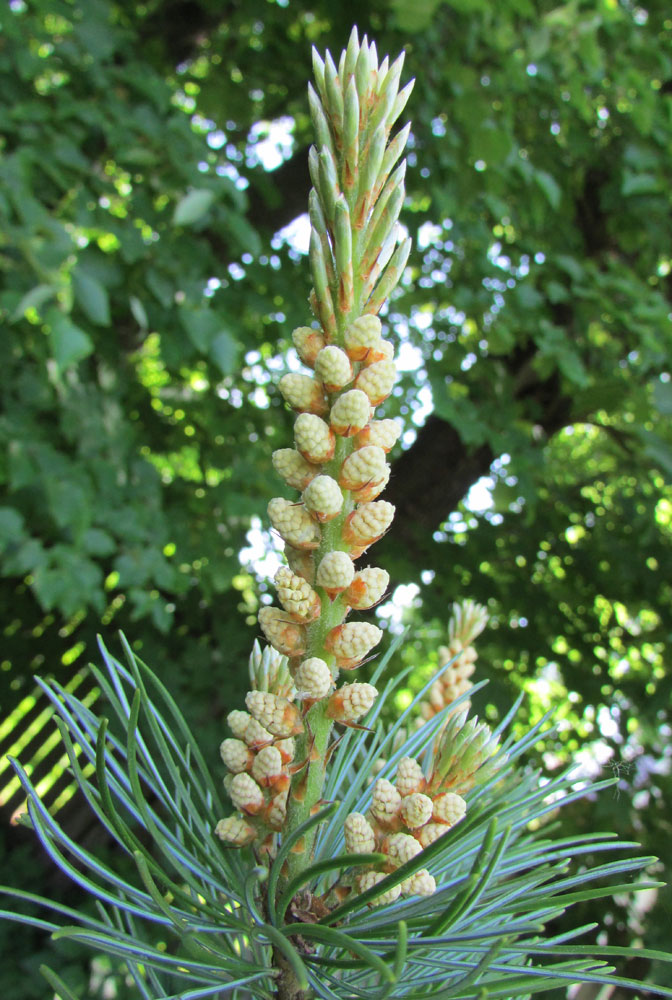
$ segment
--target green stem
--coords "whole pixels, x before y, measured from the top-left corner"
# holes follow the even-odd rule
[[[326,766],[326,758],[333,721],[326,716],[326,701],[315,703],[305,718],[306,731],[297,741],[297,761],[309,756],[307,765],[295,776],[289,798],[286,830],[289,834],[309,818],[312,810],[320,802],[324,785]],[[283,874],[283,884],[280,890],[311,862],[317,829],[313,828],[302,839],[295,850],[290,853],[287,859],[287,872]]]
[[[309,758],[306,766],[294,777],[288,803],[286,829],[289,834],[308,819],[312,809],[321,801],[324,784],[327,753],[333,722],[326,716],[327,698],[311,707],[305,718],[305,732],[296,739],[295,761],[300,762]],[[318,619],[308,626],[308,639],[305,657],[321,657],[333,668],[334,656],[325,650],[324,645],[328,633],[343,622],[346,616],[347,607],[340,596],[332,601],[322,587],[316,587],[321,603],[321,613]],[[342,533],[345,519],[354,507],[349,491],[344,491],[344,508],[337,517],[323,526],[321,542],[315,554],[315,566],[329,552],[343,548]],[[286,882],[311,863],[316,833],[314,828],[304,839],[300,853],[292,852],[288,858]],[[325,468],[326,473],[336,477],[344,458],[354,449],[351,439],[337,438],[335,457]]]

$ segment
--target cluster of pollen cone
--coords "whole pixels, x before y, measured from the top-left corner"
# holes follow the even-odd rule
[[[406,756],[398,762],[394,784],[383,777],[374,782],[368,816],[358,812],[350,813],[345,820],[344,829],[346,850],[351,854],[377,852],[388,856],[385,865],[360,869],[354,879],[355,886],[361,893],[382,881],[385,876],[419,854],[466,815],[467,804],[463,796],[475,783],[477,771],[481,779],[489,773],[488,762],[494,750],[489,730],[476,720],[466,721],[465,701],[446,716],[453,717],[421,756],[427,759],[425,768],[418,759]],[[448,645],[439,648],[438,676],[429,689],[428,698],[419,703],[416,729],[469,691],[477,654],[472,643],[488,622],[486,609],[472,601],[454,603],[448,626]],[[437,886],[428,869],[423,868],[373,899],[372,905],[383,905],[403,895],[431,895]]]
[[[377,884],[388,874],[415,857],[463,818],[466,812],[466,802],[459,793],[442,791],[439,783],[425,778],[422,766],[414,757],[404,757],[398,762],[395,783],[381,777],[375,782],[368,816],[358,812],[351,812],[345,820],[344,829],[346,850],[350,853],[365,854],[377,851],[387,856],[383,871],[379,867],[360,870],[355,879],[356,888],[362,892]],[[393,901],[400,895],[431,895],[436,889],[435,879],[426,868],[422,868],[400,883],[376,897],[374,903],[379,906]]]
[[[296,414],[293,445],[274,452],[273,467],[295,496],[272,498],[267,509],[272,527],[283,540],[286,563],[275,576],[277,603],[260,609],[258,623],[269,645],[263,652],[257,644],[251,658],[251,686],[244,710],[233,710],[226,719],[233,735],[220,745],[228,773],[224,783],[238,813],[220,821],[215,832],[226,843],[274,853],[277,834],[294,829],[320,806],[325,767],[333,745],[333,725],[358,726],[379,695],[373,685],[350,678],[380,642],[382,631],[371,622],[346,619],[350,613],[370,609],[382,599],[390,580],[385,570],[362,563],[365,552],[391,527],[394,507],[380,496],[391,474],[386,457],[398,437],[398,424],[376,412],[393,390],[396,375],[393,346],[386,338],[378,313],[404,271],[411,243],[400,237],[397,221],[404,197],[405,162],[399,162],[410,127],[392,133],[412,86],[398,90],[403,58],[378,65],[375,47],[353,33],[338,65],[313,53],[317,89],[308,92],[317,142],[308,155],[313,186],[309,202],[311,225],[310,260],[313,283],[310,302],[315,322],[292,331],[293,344],[305,370],[284,375],[278,385],[286,403]],[[375,783],[369,816],[351,812],[344,826],[348,853],[380,852],[386,860],[340,883],[345,891],[368,889],[421,851],[465,815],[465,774],[455,775],[447,765],[458,734],[451,726],[424,771],[417,759],[403,758],[394,784],[382,778]],[[390,892],[425,896],[435,890],[434,878],[423,868]],[[472,731],[477,753],[470,766],[480,766],[484,754],[480,731]],[[463,661],[471,636],[481,629],[461,630]],[[385,891],[375,902],[386,902]]]
[[[469,691],[472,686],[471,678],[474,672],[477,655],[473,642],[486,626],[488,618],[487,611],[482,606],[471,600],[454,603],[448,626],[448,644],[440,646],[438,650],[438,676],[430,688],[427,699],[420,704],[421,721],[428,720]],[[469,706],[467,701],[462,707]]]
[[[357,563],[369,547],[389,529],[395,511],[391,504],[378,498],[390,478],[387,454],[399,436],[396,421],[376,418],[376,409],[390,395],[396,378],[393,344],[385,340],[378,312],[403,271],[410,247],[408,239],[399,244],[397,220],[403,202],[405,162],[397,166],[409,132],[406,127],[390,141],[390,133],[406,102],[411,87],[398,91],[403,59],[378,66],[375,48],[353,34],[337,68],[327,52],[326,61],[313,54],[317,91],[308,89],[317,142],[308,155],[313,188],[310,194],[311,241],[310,258],[314,286],[309,300],[318,325],[296,328],[291,338],[306,372],[285,374],[278,384],[285,401],[296,413],[293,447],[274,452],[273,467],[289,487],[300,492],[298,499],[272,498],[267,509],[272,526],[283,539],[288,566],[280,569],[275,579],[279,606],[262,608],[258,619],[268,643],[288,657],[298,700],[304,706],[327,699],[326,715],[337,722],[354,723],[369,710],[377,693],[371,685],[351,681],[337,687],[341,671],[354,671],[376,646],[383,634],[373,623],[345,620],[350,610],[369,610],[383,597],[389,578],[385,570]]]
[[[217,834],[232,843],[244,843],[283,826],[283,806],[293,770],[305,762],[293,760],[292,739],[302,733],[304,749],[310,742],[306,713],[318,703],[324,716],[336,723],[355,724],[372,706],[378,693],[372,685],[354,680],[341,683],[366,659],[381,639],[382,631],[369,621],[345,621],[349,612],[372,608],[384,595],[389,579],[385,570],[359,562],[368,548],[390,528],[394,507],[379,497],[390,476],[387,454],[399,436],[396,421],[376,417],[376,408],[390,395],[396,378],[393,345],[385,339],[378,312],[404,271],[411,241],[399,238],[397,221],[404,197],[405,162],[399,163],[410,127],[390,135],[412,88],[398,89],[403,60],[378,64],[375,46],[353,34],[337,68],[328,52],[324,61],[314,52],[316,90],[309,88],[309,101],[317,140],[308,157],[313,186],[309,201],[311,225],[310,258],[313,286],[309,301],[316,324],[295,329],[291,337],[305,372],[284,374],[278,386],[287,404],[295,411],[294,446],[277,450],[272,457],[275,471],[298,496],[273,498],[267,507],[271,525],[284,541],[287,564],[276,574],[277,605],[261,607],[258,624],[271,647],[287,659],[291,688],[249,691],[245,713],[234,712],[228,717],[234,740],[225,741],[225,761],[233,775],[228,788],[240,815],[221,822]]]
[[[287,659],[271,647],[262,650],[256,641],[250,660],[251,689],[246,700],[251,711],[235,710],[229,713],[227,721],[233,735],[222,742],[219,753],[228,770],[224,784],[239,814],[220,820],[215,831],[222,840],[231,844],[241,846],[260,839],[270,848],[273,831],[280,831],[285,823],[287,802],[295,753],[293,734],[299,731],[299,713],[294,703],[296,688],[287,667]]]

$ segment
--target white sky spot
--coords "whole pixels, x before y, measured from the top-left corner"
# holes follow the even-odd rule
[[[209,147],[215,150],[222,148],[226,142],[226,135],[223,131],[216,129],[208,133],[206,140]]]
[[[237,189],[240,190],[245,190],[249,185],[247,178],[241,177],[234,165],[230,163],[221,163],[214,169],[218,176],[225,176],[234,182]]]
[[[492,508],[494,504],[491,491],[494,487],[495,483],[492,477],[489,476],[485,477],[481,477],[470,489],[465,500],[465,505],[467,509],[475,513],[481,513]]]
[[[293,249],[302,254],[307,255],[309,251],[310,236],[311,228],[308,214],[304,213],[295,219],[277,233],[277,237],[287,244]]]
[[[428,385],[422,387],[418,392],[416,397],[419,405],[413,412],[412,421],[416,426],[422,426],[433,410],[433,398],[431,389]]]
[[[283,543],[272,531],[262,530],[261,520],[254,516],[251,520],[251,527],[246,536],[248,546],[240,550],[239,554],[241,565],[262,579],[273,579],[277,571],[283,563],[282,555]]]
[[[265,391],[261,386],[257,386],[250,396],[250,400],[257,408],[266,409],[269,407],[270,403],[269,397]]]
[[[252,127],[249,137],[248,155],[252,164],[260,162],[266,170],[271,171],[281,165],[291,154],[294,143],[293,132],[295,124],[294,119],[287,115],[272,121],[259,121]]]
[[[419,228],[417,238],[417,245],[418,249],[423,250],[439,240],[443,232],[442,227],[433,223],[428,221]]]
[[[289,370],[293,372],[305,373],[305,367],[299,358],[298,354],[294,348],[290,348],[284,356],[280,356],[279,361],[284,363]]]
[[[600,707],[598,714],[598,724],[599,730],[602,736],[608,739],[610,738],[614,739],[620,735],[620,729],[618,723],[612,716],[608,707],[604,705]],[[616,741],[621,743],[621,740]]]
[[[412,318],[414,326],[420,331],[425,330],[430,326],[434,318],[433,310],[424,310],[422,311],[415,311]]]
[[[598,777],[606,764],[610,761],[614,754],[614,749],[601,740],[597,740],[586,744],[574,754],[574,762],[579,766],[574,773],[575,778],[587,777],[592,780]]]
[[[403,627],[404,612],[413,605],[420,590],[417,584],[411,583],[398,586],[394,591],[390,600],[379,606],[376,610],[378,617],[387,620],[389,629],[393,634],[402,631]]]
[[[295,350],[291,348],[284,354],[278,354],[268,358],[266,365],[269,370],[279,372],[288,369],[292,371],[302,371],[302,365]]]
[[[395,359],[396,366],[399,371],[414,371],[421,367],[423,362],[421,350],[407,341],[404,341],[401,345],[399,350]]]

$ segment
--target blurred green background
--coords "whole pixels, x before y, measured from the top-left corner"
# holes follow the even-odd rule
[[[398,507],[393,530],[372,555],[391,572],[394,599],[376,612],[391,633],[412,625],[396,663],[413,664],[412,689],[432,672],[453,600],[468,596],[488,605],[492,624],[479,641],[478,678],[492,681],[475,699],[478,713],[495,721],[522,689],[521,728],[553,707],[559,728],[536,747],[536,760],[551,771],[575,760],[585,776],[614,774],[617,787],[569,813],[576,830],[613,829],[662,858],[651,874],[664,877],[672,831],[670,719],[672,680],[664,662],[672,628],[672,219],[672,13],[667,2],[428,0],[147,0],[9,0],[0,14],[0,386],[0,575],[3,639],[0,655],[0,752],[18,754],[72,833],[106,850],[70,792],[63,760],[33,675],[51,674],[99,699],[85,671],[99,631],[114,651],[119,628],[179,697],[216,769],[226,712],[243,697],[259,602],[267,599],[277,546],[266,530],[266,501],[284,490],[270,469],[270,452],[291,442],[292,419],[274,386],[293,327],[309,323],[305,217],[311,132],[306,95],[311,45],[340,52],[354,23],[376,40],[381,56],[407,50],[405,79],[416,76],[404,223],[415,241],[409,267],[384,319],[398,350],[403,375],[384,413],[404,421],[386,497]],[[0,863],[17,885],[81,900],[40,858],[29,833],[11,822],[22,801],[5,758],[0,763]],[[672,938],[672,897],[668,890],[633,906],[628,896],[582,913],[612,945],[640,940],[664,949]],[[3,998],[41,1000],[53,995],[35,971],[48,945],[38,933],[0,924]],[[86,997],[130,996],[122,974],[62,946],[49,963],[78,977]],[[662,969],[630,961],[624,973],[665,982]]]

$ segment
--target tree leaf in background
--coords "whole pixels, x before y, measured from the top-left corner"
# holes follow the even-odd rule
[[[581,262],[575,257],[565,254],[557,254],[554,258],[554,262],[572,278],[577,283],[585,280],[585,269]]]
[[[672,382],[667,382],[657,381],[653,383],[653,397],[654,405],[661,415],[669,416],[672,415]]]
[[[233,336],[227,330],[221,330],[210,346],[209,355],[218,366],[224,375],[229,375],[236,369],[240,346]]]
[[[262,244],[257,230],[238,212],[226,211],[225,216],[225,223],[228,234],[237,242],[240,253],[248,253],[256,256],[261,252]]]
[[[543,192],[550,206],[555,210],[559,208],[562,197],[562,192],[560,187],[552,175],[546,171],[537,169],[534,174],[534,180]]]
[[[179,313],[181,322],[193,346],[202,354],[207,354],[214,339],[221,326],[220,320],[216,312],[210,308],[194,308],[189,306],[181,309]]]
[[[82,540],[83,548],[88,554],[96,556],[105,556],[110,555],[115,552],[117,547],[114,539],[109,533],[99,528],[94,527],[86,530],[83,535]]]
[[[412,33],[423,31],[431,22],[437,8],[444,0],[416,0],[411,5],[405,0],[392,0],[391,5],[395,21],[400,30]]]
[[[211,189],[193,189],[180,200],[175,208],[173,216],[173,224],[179,226],[189,226],[200,220],[207,212],[213,203],[215,195]]]
[[[74,270],[72,276],[75,300],[89,320],[96,325],[107,327],[110,323],[110,312],[109,297],[107,291],[103,285],[83,268],[78,266]]]
[[[42,305],[57,294],[58,290],[57,286],[50,284],[41,284],[36,286],[23,296],[14,311],[11,317],[12,324],[23,318],[26,312],[30,309],[39,309]]]
[[[483,160],[488,165],[494,166],[503,162],[511,150],[511,135],[505,130],[497,127],[496,123],[488,118],[480,123],[478,127],[470,134],[470,153],[474,160]]]
[[[62,371],[89,356],[94,350],[94,344],[89,336],[66,316],[53,308],[47,315],[47,319],[50,329],[54,360]]]
[[[672,446],[663,438],[658,434],[643,428],[636,428],[635,433],[640,438],[644,445],[644,450],[646,454],[661,470],[665,474],[667,483],[672,483]]]
[[[24,520],[21,514],[11,507],[0,507],[0,549],[4,550],[20,541],[24,535]]]
[[[647,173],[635,173],[627,171],[624,175],[621,185],[621,194],[625,196],[642,195],[663,193],[663,188],[662,179],[653,174]]]
[[[143,330],[147,330],[149,325],[147,314],[144,305],[137,296],[131,295],[129,298],[129,302],[132,314],[139,326]]]
[[[84,556],[59,545],[51,551],[49,564],[37,567],[34,573],[33,588],[40,603],[46,611],[61,606],[67,615],[73,614],[83,607],[91,606],[98,612],[102,611],[100,588],[102,574],[100,568],[92,561]]]

